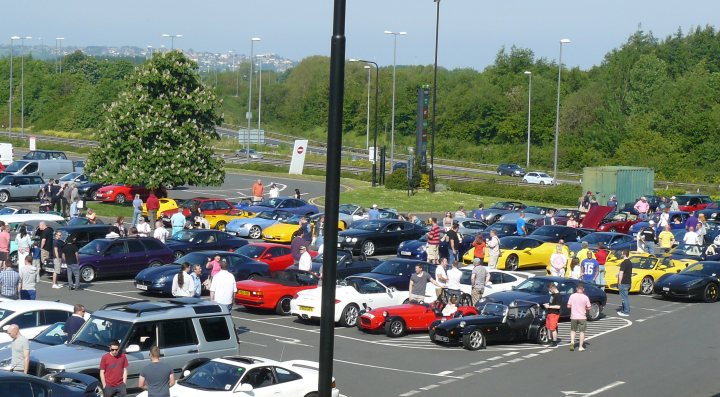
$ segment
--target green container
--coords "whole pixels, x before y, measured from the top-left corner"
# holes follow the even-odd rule
[[[654,169],[642,167],[618,166],[604,166],[602,167],[585,167],[583,171],[583,176],[582,180],[583,192],[591,191],[595,196],[600,205],[606,205],[608,200],[612,195],[616,195],[620,207],[627,203],[633,202],[642,196],[652,195],[654,191]]]

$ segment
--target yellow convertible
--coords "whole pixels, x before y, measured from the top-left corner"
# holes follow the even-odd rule
[[[263,230],[262,239],[268,242],[283,243],[290,243],[294,233],[298,230],[301,216],[297,215],[288,219],[267,227]],[[339,220],[338,225],[338,230],[345,230],[345,223]],[[308,221],[312,223],[312,220]]]
[[[159,201],[158,217],[160,218],[162,214],[169,218],[172,214],[176,213],[179,207],[178,203],[176,200],[168,198],[161,198],[157,201]],[[142,216],[147,218],[148,214],[147,210],[146,203],[143,203],[142,210]]]
[[[243,210],[235,210],[238,212],[235,214],[225,214],[209,215],[211,214],[203,215],[208,222],[210,228],[219,230],[224,232],[228,223],[234,219],[249,218],[255,215]]]
[[[684,269],[687,264],[684,260],[676,260],[669,257],[658,257],[652,256],[646,253],[634,253],[628,258],[632,264],[632,274],[630,292],[634,292],[646,295],[649,295],[653,293],[654,282],[660,277],[667,273],[676,273]],[[622,260],[615,259],[611,261],[606,262],[606,269],[605,278],[608,290],[618,291],[618,281],[619,265]]]
[[[506,236],[500,239],[500,256],[498,260],[498,269],[513,270],[517,270],[521,268],[546,267],[549,263],[550,257],[555,251],[557,244],[543,241],[529,237]],[[473,247],[463,255],[463,262],[471,262],[473,257]]]

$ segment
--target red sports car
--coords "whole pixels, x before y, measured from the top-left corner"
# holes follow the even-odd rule
[[[444,317],[442,315],[440,303],[433,305],[415,303],[406,304],[375,309],[369,311],[362,314],[358,323],[358,329],[369,332],[383,330],[387,336],[394,337],[399,337],[404,335],[409,331],[428,331],[430,325],[437,320],[446,319],[462,316],[477,315],[477,310],[471,306],[459,306],[457,310],[452,316]]]
[[[114,202],[118,204],[124,204],[127,202],[132,202],[134,199],[136,194],[139,194],[141,199],[145,202],[150,193],[150,189],[144,186],[137,186],[122,184],[124,185],[118,185],[117,184],[103,187],[97,190],[95,194],[96,200],[104,202]],[[160,189],[156,191],[157,197],[166,197],[166,192],[164,189]]]
[[[190,215],[189,207],[194,205],[198,207],[204,215],[236,215],[242,213],[242,211],[235,208],[235,206],[225,199],[213,198],[204,198],[195,198],[185,201],[184,206],[183,213],[186,217]]]
[[[595,206],[589,210],[582,222],[580,227],[603,232],[611,232],[628,233],[630,227],[636,223],[640,222],[640,219],[635,215],[623,212],[617,213],[613,212],[615,208],[607,206]]]
[[[252,242],[236,250],[237,253],[247,256],[255,260],[268,264],[270,271],[273,272],[285,269],[294,264],[293,258],[292,258],[290,246],[274,243],[260,243]],[[314,258],[319,254],[315,251],[307,251]]]
[[[303,290],[317,288],[318,279],[314,274],[296,270],[285,270],[272,273],[272,277],[261,277],[250,280],[244,280],[236,282],[237,290],[234,303],[250,308],[271,310],[275,310],[277,314],[284,315],[290,315],[290,301],[298,292]]]

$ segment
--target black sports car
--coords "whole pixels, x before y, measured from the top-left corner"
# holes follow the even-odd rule
[[[338,251],[337,254],[336,278],[338,281],[350,276],[371,271],[381,263],[378,259],[370,258],[366,258],[362,256],[354,258],[350,252],[346,251]],[[323,261],[323,255],[321,254],[313,258],[312,267],[312,271],[319,274]],[[287,268],[288,270],[298,269],[298,265],[293,265]]]
[[[176,233],[170,238],[166,240],[166,245],[172,250],[175,257],[179,258],[188,253],[197,251],[212,250],[227,250],[232,251],[248,244],[247,240],[221,231],[209,229],[186,229]]]
[[[84,199],[89,200],[95,200],[95,194],[100,188],[110,185],[105,183],[99,183],[88,181],[88,182],[80,184],[77,187],[79,195]]]
[[[340,232],[338,236],[338,247],[345,250],[349,250],[355,253],[360,253],[370,256],[379,251],[387,251],[394,252],[401,242],[408,240],[415,240],[427,233],[428,229],[423,226],[418,225],[405,221],[401,221],[393,219],[381,219],[377,220],[370,220],[360,221],[353,223],[351,228]]]
[[[76,373],[68,373],[64,372],[43,378],[37,377],[16,372],[12,372],[0,371],[0,396],[15,396],[19,397],[32,396],[73,397],[92,397],[103,394],[99,381],[95,378],[88,375]]]
[[[481,314],[464,317],[459,317],[449,320],[440,320],[433,323],[429,329],[429,336],[432,342],[439,344],[461,345],[468,350],[477,350],[485,347],[487,343],[504,342],[518,342],[532,341],[542,344],[547,343],[549,339],[549,334],[545,324],[545,311],[535,302],[516,300],[507,305],[495,303],[482,303],[478,309]]]
[[[561,317],[569,317],[571,310],[567,307],[567,303],[571,294],[575,292],[577,285],[582,281],[573,279],[550,276],[538,276],[527,279],[523,282],[509,291],[493,293],[486,297],[481,298],[480,303],[490,302],[503,304],[507,305],[516,300],[529,301],[537,303],[541,305],[549,302],[550,298],[548,291],[548,285],[555,282],[561,295]],[[598,320],[602,314],[602,310],[606,303],[607,297],[604,291],[595,285],[584,283],[585,289],[585,293],[588,297],[591,303],[591,308],[588,312],[588,320]]]
[[[698,299],[710,303],[717,301],[720,288],[720,262],[712,261],[701,261],[693,264],[676,274],[666,274],[660,277],[654,284],[654,292],[668,298],[674,297],[681,298]]]
[[[590,233],[589,230],[558,225],[547,225],[536,229],[530,233],[530,237],[536,238],[548,242],[558,243],[560,239],[563,239],[565,243],[580,241],[581,238]]]

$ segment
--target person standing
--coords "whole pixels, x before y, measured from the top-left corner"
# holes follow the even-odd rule
[[[642,229],[641,233],[645,244],[645,251],[652,255],[655,253],[655,238],[656,240],[655,231],[655,222],[651,219],[648,226]]]
[[[53,284],[52,288],[62,288],[62,285],[57,283],[57,280],[61,271],[62,267],[63,260],[62,259],[63,247],[65,243],[62,239],[62,234],[59,230],[54,233],[54,238],[52,246],[53,256],[52,254],[53,268]],[[41,267],[45,262],[41,260]]]
[[[461,288],[460,290],[461,285],[462,273],[459,269],[460,263],[456,262],[452,265],[448,265],[447,275],[447,279],[446,287],[449,294],[453,296],[461,297],[462,293]]]
[[[435,275],[435,279],[439,285],[436,289],[436,294],[438,298],[442,296],[442,291],[446,286],[448,280],[447,275],[447,261],[444,257],[438,266],[436,266]]]
[[[78,206],[79,200],[80,199],[74,198],[71,202],[69,209],[69,217],[71,218],[75,218],[79,217],[79,210]]]
[[[458,257],[460,246],[460,239],[458,233],[459,224],[453,223],[450,230],[445,234],[448,238],[448,266],[450,267],[454,265],[458,261]]]
[[[701,244],[699,236],[695,231],[693,226],[689,227],[687,231],[683,237],[683,242],[687,245],[699,245]]]
[[[591,283],[596,284],[596,280],[598,276],[599,270],[599,263],[593,258],[593,254],[591,251],[587,251],[587,257],[581,261],[582,280],[586,283]]]
[[[412,274],[410,278],[409,289],[409,301],[412,302],[423,303],[426,293],[427,283],[429,282],[438,287],[441,285],[436,281],[427,273],[423,271],[423,267],[420,263],[415,266],[415,273]]]
[[[40,235],[40,244],[41,254],[40,258],[41,266],[44,266],[47,260],[51,257],[53,249],[53,229],[47,226],[44,221],[39,223],[38,228]],[[57,276],[60,271],[56,265],[54,270],[53,277],[53,288],[62,288],[57,283]]]
[[[488,260],[488,268],[492,269],[496,269],[498,261],[500,254],[500,242],[498,238],[495,230],[491,230],[489,239],[487,240],[488,254],[489,259]]]
[[[324,233],[325,219],[324,215],[320,215],[319,219],[314,223],[313,228],[313,234],[312,245],[318,247],[324,244]]]
[[[475,239],[472,244],[474,249],[473,254],[473,259],[479,259],[480,264],[484,263],[484,259],[485,255],[486,245],[485,241],[480,233],[478,233]]]
[[[63,190],[62,205],[62,212],[64,217],[68,217],[68,212],[70,204],[72,201],[72,192],[75,185],[75,183],[69,183],[67,184],[66,184]]]
[[[622,261],[619,268],[618,276],[618,284],[619,294],[622,300],[621,310],[617,310],[617,314],[620,316],[626,317],[630,314],[629,291],[632,279],[632,264],[628,257],[630,252],[627,250],[622,250]]]
[[[555,215],[555,211],[554,209],[550,209],[546,215],[544,219],[544,221],[543,225],[555,225],[556,223]]]
[[[142,216],[142,212],[143,202],[141,199],[139,194],[136,194],[133,201],[132,202],[133,210],[132,225],[136,225],[138,223],[138,219]]]
[[[605,274],[606,273],[605,269],[605,265],[607,260],[608,254],[607,250],[604,248],[604,244],[601,242],[598,243],[598,248],[595,254],[595,258],[598,263],[598,276],[596,280],[596,284],[602,289],[604,290],[606,285]]]
[[[197,298],[201,297],[202,291],[202,283],[201,278],[202,272],[202,268],[198,263],[192,266],[193,271],[190,274],[190,276],[193,280],[194,288],[194,292],[193,297]]]
[[[4,222],[0,221],[0,267],[5,267],[9,262],[10,235],[9,230],[9,225],[6,225]]]
[[[618,204],[616,195],[612,195],[607,202],[607,206],[613,208],[613,212],[616,209]]]
[[[302,229],[298,229],[295,234],[295,235],[291,241],[290,249],[294,264],[298,264],[301,255],[300,248],[305,245],[305,240],[303,236],[304,231]]]
[[[298,261],[298,269],[302,271],[312,272],[312,258],[308,252],[306,246],[300,246],[300,257]]]
[[[665,226],[669,225],[670,223],[669,212],[669,208],[665,207],[662,211],[659,217],[658,224],[659,231],[660,230],[664,230]]]
[[[546,327],[550,334],[550,343],[551,347],[557,347],[557,336],[558,338],[557,330],[561,307],[561,297],[555,283],[550,283],[548,288],[551,297],[549,302],[543,304],[543,305],[547,311],[546,322]]]
[[[163,221],[159,220],[155,222],[155,229],[153,233],[153,237],[164,243],[166,242],[166,241],[170,236],[170,234],[164,226]]]
[[[484,216],[484,207],[483,203],[480,203],[477,209],[473,211],[472,216],[473,219],[479,220],[483,220]]]
[[[660,248],[663,252],[667,252],[671,249],[675,242],[674,234],[671,231],[671,227],[669,224],[664,226],[664,230],[658,235],[658,240]]]
[[[55,212],[61,213],[62,209],[61,207],[63,194],[61,186],[56,182],[58,181],[53,181],[53,183],[50,187],[51,193],[51,207]]]
[[[152,346],[150,350],[149,357],[151,362],[140,371],[139,381],[138,385],[140,388],[148,391],[148,397],[170,397],[170,393],[169,389],[175,384],[175,377],[172,368],[166,364],[160,361],[161,353],[158,346]]]
[[[27,232],[26,226],[21,226],[17,235],[16,234],[15,242],[17,246],[18,266],[25,262],[25,258],[29,256],[32,244],[32,240],[31,236]]]
[[[213,259],[208,258],[208,263],[206,264],[206,268],[211,270],[210,271],[210,278],[212,278],[218,273],[222,270],[221,265],[221,263],[222,259],[220,255],[215,255]]]
[[[571,260],[570,265],[570,278],[577,280],[580,280],[582,277],[582,270],[580,264],[579,258],[574,256]]]
[[[671,200],[670,205],[670,211],[675,212],[675,211],[679,211],[679,206],[677,201],[676,196],[672,196],[670,200]]]
[[[75,304],[73,309],[73,313],[66,321],[63,328],[64,331],[67,336],[67,341],[70,342],[74,336],[85,323],[85,317],[86,310],[84,306],[80,304]]]
[[[269,198],[275,198],[279,197],[279,189],[275,183],[271,183],[268,194]]]
[[[18,273],[14,268],[13,264],[8,264],[0,273],[0,296],[10,299],[15,300],[19,299],[20,291],[20,277]]]
[[[426,253],[428,262],[435,264],[437,264],[440,258],[439,257],[440,233],[440,228],[437,222],[437,218],[433,217],[431,220],[432,225],[430,230],[427,234],[427,251]]]
[[[457,221],[457,219],[465,218],[466,216],[465,209],[464,211],[464,206],[461,205],[456,212],[455,211],[454,217]]]
[[[136,226],[138,233],[139,237],[146,237],[151,233],[151,229],[150,225],[146,222],[145,221],[143,217],[140,217]]]
[[[128,362],[126,355],[120,349],[120,342],[113,340],[109,345],[109,352],[102,356],[99,367],[100,371],[100,379],[102,384],[104,397],[125,397],[127,393],[126,382],[127,384]]]
[[[213,276],[210,288],[210,300],[214,301],[219,304],[227,306],[228,310],[232,311],[234,296],[237,291],[237,288],[235,278],[231,273],[227,271],[227,262],[223,259],[220,264],[221,270]]]
[[[311,225],[309,221],[305,216],[301,216],[300,218],[299,227],[303,232],[303,240],[304,238],[306,244],[303,245],[310,245],[312,241],[312,234]]]
[[[524,212],[520,212],[519,216],[516,221],[516,232],[518,236],[523,236],[527,235],[527,230],[526,225],[525,214]]]
[[[642,196],[635,204],[633,208],[637,211],[639,215],[637,216],[642,220],[648,219],[649,205],[645,196]]]
[[[20,299],[25,300],[35,300],[37,295],[36,292],[36,286],[39,281],[39,269],[32,264],[32,258],[25,256],[25,263],[19,267],[20,287]]]
[[[569,227],[574,228],[578,228],[579,226],[579,224],[575,218],[574,215],[570,215],[566,223],[566,226]]]
[[[443,228],[445,232],[448,232],[451,228],[453,224],[453,218],[452,213],[448,211],[443,219]]]
[[[195,292],[195,287],[193,278],[187,273],[190,267],[188,263],[183,263],[181,267],[177,274],[173,278],[172,283],[171,292],[174,297],[190,297],[194,296]]]
[[[67,267],[67,277],[70,290],[79,289],[80,257],[78,252],[78,248],[75,243],[75,241],[69,241],[64,244],[62,251],[62,257]]]
[[[570,343],[569,350],[574,352],[575,348],[575,338],[576,332],[579,333],[579,351],[584,351],[585,332],[587,327],[587,311],[590,309],[591,305],[589,298],[584,293],[584,283],[578,283],[576,292],[571,295],[568,301],[567,307],[570,309],[571,313],[570,317],[571,323]]]
[[[177,212],[171,216],[170,220],[172,228],[171,235],[172,236],[179,232],[183,230],[186,221],[186,217],[185,217],[181,208],[179,208]]]
[[[117,227],[119,232],[120,237],[124,237],[127,235],[127,231],[125,227],[125,220],[123,216],[116,217],[116,221],[113,225]]]
[[[149,195],[146,201],[146,207],[148,214],[148,223],[151,228],[154,228],[157,220],[158,211],[160,206],[159,200],[155,194],[155,190],[152,190]]]
[[[490,280],[490,275],[488,271],[484,267],[480,258],[474,258],[473,261],[474,266],[471,275],[471,292],[472,304],[474,305],[478,303],[482,297],[484,293],[485,286]]]
[[[372,209],[369,210],[368,215],[368,219],[371,220],[375,220],[379,219],[380,215],[380,213],[378,209],[378,205],[377,204],[373,204]]]
[[[253,204],[260,203],[263,199],[264,191],[264,187],[260,179],[256,179],[258,180],[253,184],[252,189],[252,194]]]
[[[30,359],[30,348],[28,339],[20,333],[20,327],[16,324],[10,324],[8,327],[7,332],[13,341],[11,344],[11,356],[10,371],[15,372],[20,372],[28,374]]]
[[[567,264],[568,260],[568,256],[563,252],[563,245],[557,245],[554,253],[551,255],[550,260],[551,270],[550,268],[551,276],[561,277],[565,277]]]

